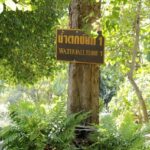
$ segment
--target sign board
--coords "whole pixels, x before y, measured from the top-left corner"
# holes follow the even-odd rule
[[[72,29],[68,30],[64,29],[60,30],[57,30],[57,60],[61,60],[73,62],[78,63],[104,63],[104,38],[101,34],[101,32],[100,31],[96,39],[84,33],[83,31],[79,30]]]

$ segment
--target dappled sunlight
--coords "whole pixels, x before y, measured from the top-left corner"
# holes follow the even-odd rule
[[[150,46],[149,41],[150,39],[150,4],[149,0],[134,0],[130,1],[124,0],[65,0],[0,0],[0,150],[104,150],[150,150]],[[64,57],[59,59],[57,49]],[[104,64],[97,63],[101,62]]]

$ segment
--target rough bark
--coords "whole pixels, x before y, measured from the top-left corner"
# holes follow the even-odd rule
[[[142,92],[140,90],[133,77],[133,75],[135,68],[136,64],[136,60],[137,54],[139,50],[139,44],[140,28],[140,21],[141,5],[141,0],[138,4],[137,8],[137,12],[135,20],[135,39],[134,46],[132,52],[132,62],[130,68],[130,70],[128,74],[128,78],[135,91],[139,101],[143,114],[143,116],[144,122],[148,122],[148,115],[146,105],[142,95]]]
[[[88,125],[92,123],[99,123],[99,66],[94,64],[82,64],[70,63],[69,68],[69,75],[68,96],[68,102],[67,106],[68,114],[79,112],[91,112],[91,114],[89,118],[83,124]],[[85,24],[85,16],[86,18],[86,23],[90,25],[94,21],[99,17],[100,13],[100,3],[90,3],[89,0],[72,0],[69,9],[70,24],[70,28],[82,29]],[[86,17],[91,13],[93,13],[93,15],[89,17]]]

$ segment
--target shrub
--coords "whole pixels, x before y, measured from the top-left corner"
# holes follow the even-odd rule
[[[7,127],[4,127],[0,133],[0,135],[3,140],[3,147],[7,150],[41,150],[47,149],[64,150],[69,150],[74,148],[75,147],[71,144],[74,137],[74,130],[77,124],[79,124],[82,120],[86,118],[86,113],[85,115],[77,114],[66,116],[65,113],[64,103],[58,101],[49,105],[38,103],[31,101],[30,101],[21,100],[9,106],[9,110],[11,122]]]
[[[144,139],[141,132],[140,131],[140,126],[134,123],[132,116],[133,115],[128,112],[124,112],[126,113],[120,115],[119,118],[115,118],[115,117],[110,114],[107,115],[101,118],[101,122],[100,125],[96,126],[97,130],[97,133],[95,133],[92,135],[91,136],[92,140],[96,142],[92,145],[90,147],[88,150],[90,149],[91,150],[148,150],[144,145]],[[120,124],[117,123],[118,119],[119,119],[120,123]],[[122,120],[121,118],[122,116]]]

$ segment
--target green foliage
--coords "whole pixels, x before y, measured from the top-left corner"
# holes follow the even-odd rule
[[[119,86],[116,96],[114,96],[112,100],[109,104],[110,111],[112,111],[116,116],[120,114],[124,114],[124,112],[129,111],[133,113],[133,114],[138,116],[140,115],[139,113],[141,109],[137,98],[135,94],[134,90],[130,84],[127,78],[123,81],[125,82],[120,85]],[[148,66],[143,67],[137,71],[137,75],[135,76],[135,80],[138,85],[141,90],[142,88],[142,93],[146,103],[148,111],[150,109],[149,92],[150,88],[149,87],[150,82],[149,77],[150,71]]]
[[[9,108],[11,123],[0,132],[0,136],[4,141],[4,147],[9,150],[16,150],[20,149],[25,150],[39,150],[46,149],[66,150],[75,149],[74,145],[72,145],[72,141],[75,137],[74,132],[75,126],[85,119],[87,115],[75,114],[70,116],[66,116],[66,110],[63,99],[66,99],[66,87],[67,81],[66,72],[56,73],[59,69],[67,67],[55,62],[55,28],[66,28],[68,23],[66,9],[71,0],[24,0],[12,1],[14,5],[10,6],[4,0],[0,0],[0,78],[9,81],[24,83],[31,83],[38,82],[29,88],[13,89],[12,95],[7,91],[12,100]],[[106,38],[106,48],[105,58],[106,66],[102,71],[101,93],[104,100],[109,101],[115,95],[116,95],[111,102],[110,111],[113,113],[101,117],[100,125],[97,126],[97,133],[90,136],[95,143],[89,147],[84,149],[91,150],[149,150],[149,140],[145,139],[145,136],[150,133],[149,124],[140,130],[141,125],[135,124],[134,114],[138,113],[139,105],[137,99],[132,88],[124,78],[129,70],[132,55],[131,51],[134,41],[134,32],[135,24],[134,20],[136,13],[136,6],[139,0],[134,0],[130,1],[124,0],[113,0],[109,1],[105,0],[102,3],[102,14],[101,25],[103,29],[103,33]],[[150,108],[149,89],[149,62],[150,58],[149,49],[150,29],[148,16],[150,5],[149,0],[144,0],[142,4],[140,42],[140,52],[138,52],[135,78],[138,85],[143,91],[143,95],[146,100],[148,108]],[[18,92],[26,95],[27,101],[22,100],[17,102],[18,99],[13,95]],[[0,92],[3,93],[8,85],[0,81]],[[44,82],[38,79],[45,77],[55,78],[54,82],[47,80]],[[85,24],[89,17],[94,17],[92,12],[85,20]],[[95,30],[99,19],[93,25]],[[83,29],[87,31],[89,27],[85,26]],[[3,94],[1,94],[1,99],[4,99]],[[97,0],[90,0],[91,3]],[[125,81],[123,85],[121,81]],[[57,96],[62,96],[61,98]]]
[[[119,127],[118,131],[119,129],[120,134],[124,140],[133,139],[131,138],[135,136],[133,135],[137,133],[136,132],[140,126],[136,124],[135,125],[134,118],[134,117],[132,113],[128,111],[127,111],[124,113],[119,116],[118,115],[117,122]]]
[[[51,105],[42,104],[40,103],[36,103],[32,101],[27,101],[21,100],[16,103],[10,105],[9,109],[11,121],[11,124],[8,126],[3,128],[0,134],[4,142],[4,148],[10,150],[16,149],[31,150],[29,149],[37,150],[41,150],[45,148],[57,149],[60,150],[60,149],[69,150],[73,148],[73,144],[72,146],[71,143],[74,138],[74,130],[77,124],[78,124],[87,117],[87,115],[79,114],[80,113],[69,116],[65,115],[64,103],[57,100],[55,100],[55,103],[51,103]]]
[[[104,102],[106,105],[107,106],[110,101],[111,101],[112,97],[116,95],[117,91],[118,90],[120,85],[124,79],[123,80],[123,75],[117,68],[115,65],[110,65],[103,67],[101,70],[100,91],[101,98],[105,101]]]
[[[3,79],[15,82],[24,83],[33,83],[42,77],[47,76],[45,77],[52,76],[54,71],[60,67],[56,64],[55,57],[55,31],[56,27],[59,23],[58,20],[65,14],[67,5],[67,0],[61,1],[65,3],[62,5],[60,5],[59,1],[47,0],[40,0],[38,1],[30,1],[31,5],[37,8],[30,11],[22,11],[17,9],[16,11],[10,11],[4,10],[0,17],[0,42],[1,40],[0,49],[0,78]]]
[[[8,149],[20,149],[24,147],[24,149],[30,149],[34,148],[41,149],[45,146],[45,142],[46,142],[45,136],[43,136],[42,130],[43,130],[47,127],[47,123],[44,121],[48,118],[44,118],[46,114],[46,111],[41,107],[36,107],[34,103],[22,101],[20,102],[18,102],[18,104],[10,106],[10,116],[12,120],[12,123],[1,131],[1,136],[3,140],[4,138],[4,147]]]
[[[150,149],[150,123],[146,123],[148,124],[144,124],[141,129],[142,134],[143,133],[145,140],[145,147],[148,149]]]
[[[121,120],[119,120],[120,118],[117,120],[121,122],[119,123],[121,124],[117,124],[116,119],[114,116],[108,114],[108,115],[102,117],[101,123],[98,127],[97,125],[97,133],[91,136],[92,140],[96,142],[89,148],[97,150],[101,149],[104,150],[144,150],[149,150],[145,147],[144,142],[144,140],[142,135],[140,132],[139,128],[140,126],[134,123],[132,118],[130,114],[128,113],[124,115],[126,116],[120,115],[124,118]],[[128,118],[129,115],[129,120]]]
[[[102,16],[101,23],[103,31],[104,36],[105,34],[106,42],[105,46],[106,52],[106,57],[105,61],[107,65],[111,65],[116,67],[118,71],[125,75],[128,73],[132,55],[131,51],[133,48],[134,39],[135,33],[135,18],[137,11],[137,5],[139,2],[139,0],[127,1],[128,0],[122,1],[114,0],[112,1],[103,1],[102,8]],[[140,16],[141,16],[140,25],[140,49],[137,56],[136,63],[139,65],[136,65],[140,67],[145,61],[143,63],[142,59],[149,58],[149,34],[149,28],[150,30],[149,21],[149,3],[147,0],[143,0],[145,1],[142,1],[142,10]]]

